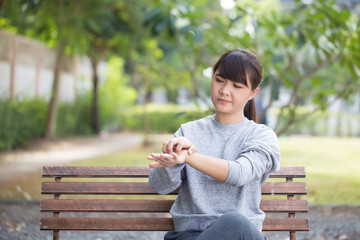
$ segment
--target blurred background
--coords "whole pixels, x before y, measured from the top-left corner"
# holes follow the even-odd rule
[[[146,155],[160,151],[162,142],[178,129],[181,123],[197,119],[213,113],[210,97],[211,68],[223,52],[235,48],[244,48],[255,52],[261,60],[264,68],[264,80],[256,100],[258,109],[258,121],[274,129],[278,135],[282,152],[282,165],[305,166],[307,171],[308,193],[307,199],[318,215],[311,220],[315,225],[339,213],[345,213],[332,221],[333,225],[318,227],[299,239],[360,239],[360,227],[347,218],[347,226],[343,216],[358,220],[360,215],[360,83],[360,0],[315,1],[309,0],[193,0],[150,0],[146,1],[98,0],[0,0],[0,201],[3,220],[0,224],[0,239],[46,239],[49,234],[39,232],[37,222],[32,226],[27,218],[38,219],[38,202],[40,198],[41,166],[54,164],[87,165],[147,165]],[[20,216],[8,213],[9,208],[13,213],[33,207],[33,212]]]

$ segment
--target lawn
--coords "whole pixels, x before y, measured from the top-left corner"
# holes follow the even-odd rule
[[[297,136],[279,138],[282,155],[281,166],[305,166],[307,174],[306,180],[308,183],[308,194],[307,198],[311,204],[345,204],[360,205],[360,176],[359,172],[360,166],[360,138],[333,138],[319,137]],[[159,151],[161,143],[156,143],[154,146],[145,148],[140,146],[109,156],[72,163],[71,165],[84,166],[96,165],[99,166],[130,166],[132,165],[145,166],[149,163],[146,157],[149,153]],[[16,198],[39,199],[40,186],[41,180],[41,172],[15,179],[5,185],[0,185],[0,198]],[[302,178],[297,181],[303,181]]]

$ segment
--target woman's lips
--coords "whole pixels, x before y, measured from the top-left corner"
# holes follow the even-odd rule
[[[223,99],[218,99],[219,102],[223,104],[225,104],[232,103],[230,101]]]

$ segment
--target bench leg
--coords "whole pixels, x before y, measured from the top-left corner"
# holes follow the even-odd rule
[[[53,233],[53,240],[60,240],[60,232],[58,230],[54,230]]]
[[[290,236],[290,240],[296,240],[296,232],[292,231],[291,230],[289,234]]]

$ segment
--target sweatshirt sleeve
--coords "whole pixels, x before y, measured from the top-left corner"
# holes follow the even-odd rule
[[[183,175],[182,172],[185,166],[185,163],[181,164],[179,164],[172,167],[155,168],[151,169],[149,176],[149,183],[152,189],[155,191],[160,194],[167,194],[173,191],[178,188],[181,184]],[[180,136],[184,136],[181,128],[179,128],[176,132],[174,136],[176,137]]]
[[[278,171],[280,168],[280,150],[277,137],[275,133],[270,129],[268,128],[259,132],[250,140],[245,143],[240,155],[238,159],[234,161],[228,161],[229,165],[229,173],[226,182],[231,184],[237,186],[241,187],[247,183],[260,178],[262,183],[266,181],[271,172]]]

